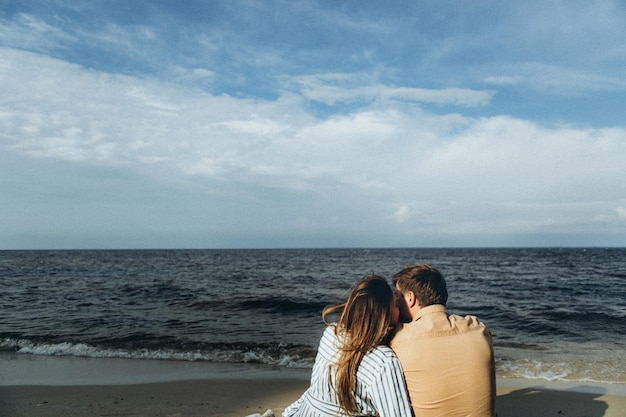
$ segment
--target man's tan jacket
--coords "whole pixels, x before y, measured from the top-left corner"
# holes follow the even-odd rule
[[[491,335],[483,323],[473,316],[463,317],[449,314],[443,305],[433,305],[421,309],[414,321],[402,325],[390,344],[401,362],[415,417],[454,416],[495,417],[495,370]]]

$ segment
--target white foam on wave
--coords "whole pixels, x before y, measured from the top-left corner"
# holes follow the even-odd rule
[[[626,376],[618,370],[621,365],[601,360],[596,360],[590,359],[586,361],[579,360],[565,361],[551,361],[544,359],[519,358],[517,359],[506,358],[497,360],[496,365],[497,376],[503,378],[510,378],[532,380],[540,380],[552,382],[581,382],[604,383],[615,383],[622,384],[626,383]]]
[[[312,368],[313,359],[307,358],[302,358],[296,355],[282,354],[277,357],[262,351],[244,351],[235,349],[231,350],[220,349],[209,351],[182,351],[170,349],[135,349],[131,350],[99,347],[83,343],[72,343],[68,342],[54,343],[37,343],[27,340],[7,339],[0,341],[0,348],[22,354],[57,356],[68,356],[102,358],[142,359],[189,361],[202,361],[226,363],[254,363],[301,369]]]
[[[527,379],[537,379],[551,381],[567,380],[568,376],[572,373],[571,369],[564,363],[547,364],[539,362],[529,361],[523,363],[513,363],[513,362],[502,364],[498,367],[498,373],[505,377],[509,377]]]

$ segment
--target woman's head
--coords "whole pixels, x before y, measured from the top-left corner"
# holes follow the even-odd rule
[[[368,350],[375,346],[385,342],[393,322],[393,311],[397,306],[392,289],[385,279],[378,275],[372,274],[366,276],[357,283],[352,290],[346,302],[338,323],[338,330],[345,333],[350,339],[355,348]]]
[[[361,360],[366,353],[377,346],[388,343],[392,328],[398,321],[399,311],[396,296],[383,276],[372,274],[364,277],[353,288],[346,302],[342,305],[326,308],[323,313],[324,321],[329,314],[340,311],[340,316],[336,326],[336,331],[342,343],[340,357],[336,363],[337,371],[337,391],[339,402],[343,409],[349,412],[354,411],[356,406],[353,394],[355,383],[355,375]]]

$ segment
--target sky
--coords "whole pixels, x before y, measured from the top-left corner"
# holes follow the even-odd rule
[[[240,248],[626,246],[626,1],[522,1],[291,1],[0,0],[0,249],[63,249]]]

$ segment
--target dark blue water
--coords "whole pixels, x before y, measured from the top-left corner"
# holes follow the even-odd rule
[[[424,262],[439,267],[447,278],[450,296],[448,306],[452,313],[477,315],[493,332],[499,376],[556,380],[626,382],[626,249],[592,249],[357,249],[263,250],[32,251],[0,251],[0,352],[31,354],[264,363],[272,365],[304,368],[311,367],[322,328],[321,311],[325,305],[341,301],[355,281],[366,273],[377,272],[389,277],[408,263]]]

